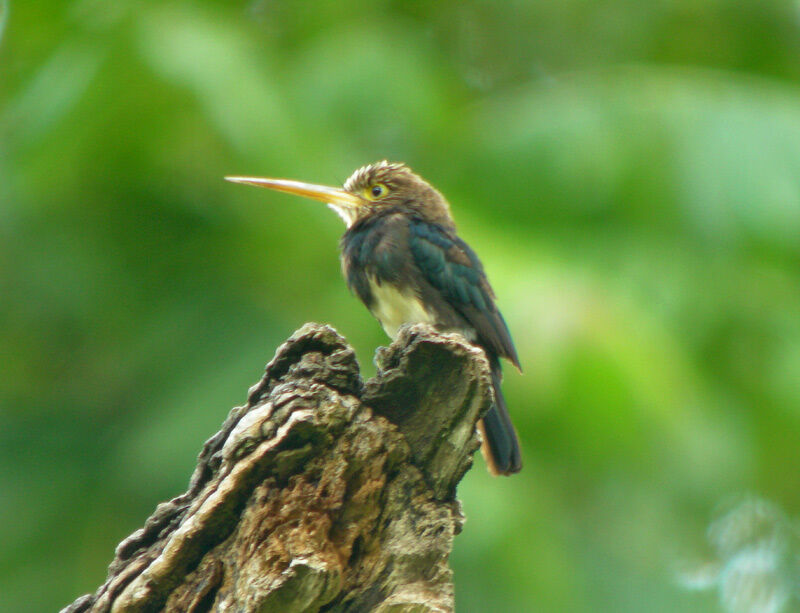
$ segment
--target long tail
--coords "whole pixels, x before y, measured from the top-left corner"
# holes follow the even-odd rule
[[[508,412],[501,388],[502,373],[499,361],[496,356],[491,356],[490,361],[495,401],[494,405],[487,411],[479,425],[482,433],[483,442],[481,450],[491,473],[495,475],[509,475],[520,471],[522,467],[521,454],[518,438]]]

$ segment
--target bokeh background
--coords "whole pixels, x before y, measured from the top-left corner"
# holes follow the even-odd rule
[[[335,1],[0,1],[0,611],[54,611],[102,582],[115,545],[142,523],[158,502],[184,491],[199,448],[257,379],[279,343],[306,321],[330,322],[355,345],[366,377],[373,373],[372,354],[387,338],[340,279],[337,248],[342,222],[320,204],[223,182],[225,174],[260,174],[339,184],[359,165],[385,158],[405,161],[449,196],[463,237],[480,253],[519,348],[525,375],[507,369],[506,394],[524,445],[525,470],[511,479],[491,479],[479,458],[458,491],[469,519],[451,557],[460,612],[782,612],[799,610],[797,525],[800,495],[800,6],[796,1],[763,0]]]

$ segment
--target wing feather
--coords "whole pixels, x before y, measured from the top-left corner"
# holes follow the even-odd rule
[[[415,263],[431,286],[440,292],[441,297],[466,320],[476,331],[479,343],[501,356],[507,358],[519,369],[519,360],[507,326],[494,301],[494,294],[477,256],[467,244],[453,233],[438,225],[415,219],[409,225],[409,239]]]

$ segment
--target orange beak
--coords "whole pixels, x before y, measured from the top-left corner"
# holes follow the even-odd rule
[[[226,180],[231,182],[252,185],[301,196],[324,202],[342,214],[353,216],[357,210],[363,207],[365,203],[361,198],[340,188],[308,183],[285,179],[227,176]]]

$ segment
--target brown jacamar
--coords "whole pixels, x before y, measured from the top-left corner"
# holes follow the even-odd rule
[[[519,360],[507,326],[495,303],[495,297],[477,255],[457,234],[448,203],[438,191],[403,164],[384,161],[360,168],[349,177],[342,189],[281,179],[242,177],[225,177],[230,181],[249,184],[304,196],[324,202],[342,217],[347,227],[340,243],[342,268],[349,287],[362,301],[393,339],[402,325],[425,322],[445,331],[456,331],[484,350],[491,368],[495,402],[482,419],[483,452],[492,473],[507,475],[521,470],[521,457],[518,440],[501,391],[501,356],[519,368]]]

